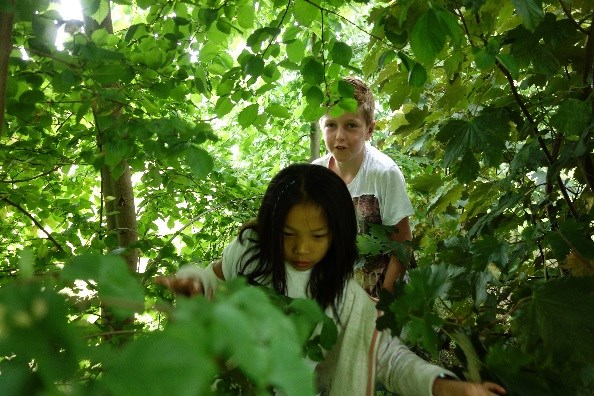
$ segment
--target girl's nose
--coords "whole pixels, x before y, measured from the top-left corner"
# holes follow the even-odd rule
[[[303,254],[308,253],[308,247],[306,241],[302,239],[300,239],[296,241],[295,250],[295,252],[299,254]]]

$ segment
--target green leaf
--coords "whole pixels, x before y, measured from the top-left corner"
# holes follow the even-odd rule
[[[429,9],[418,19],[413,28],[410,42],[411,48],[416,58],[425,65],[431,66],[436,57],[444,47],[447,33],[443,28],[434,10]]]
[[[117,358],[106,362],[105,381],[110,393],[134,396],[141,396],[146,395],[146,388],[159,389],[159,394],[184,395],[191,393],[200,394],[209,394],[213,376],[216,372],[215,362],[207,357],[206,346],[201,345],[198,341],[205,338],[204,331],[198,326],[192,328],[192,334],[188,334],[191,327],[187,329],[169,329],[162,333],[158,332],[141,337],[128,345],[119,353]],[[162,375],[166,372],[175,373],[175,375]],[[134,377],[134,381],[129,380]]]
[[[258,115],[259,109],[258,104],[252,104],[242,109],[238,116],[238,122],[241,126],[245,128],[252,125],[255,121]]]
[[[245,43],[255,51],[259,51],[261,46],[264,41],[271,41],[275,39],[280,33],[280,29],[276,28],[268,27],[264,27],[255,30],[247,39]]]
[[[294,40],[286,45],[286,50],[288,58],[291,62],[300,63],[304,56],[305,51],[307,46],[305,40]]]
[[[313,86],[308,88],[305,94],[306,99],[309,105],[314,107],[317,106],[321,107],[324,101],[324,94],[321,89],[317,86]]]
[[[583,133],[590,123],[592,118],[590,106],[585,102],[574,99],[568,99],[560,104],[557,110],[551,118],[551,125],[560,132],[570,136],[579,136]]]
[[[292,115],[289,111],[285,106],[278,104],[272,103],[274,104],[269,105],[265,110],[265,112],[275,117],[288,119]]]
[[[112,308],[116,316],[123,318],[135,312],[139,312],[144,310],[144,293],[142,288],[138,282],[132,275],[126,264],[121,257],[112,255],[107,256],[93,255],[84,255],[74,257],[64,266],[61,276],[64,281],[71,282],[76,280],[93,281],[97,282],[97,288],[100,298],[104,303]]]
[[[49,48],[53,48],[55,43],[58,31],[58,27],[51,18],[44,15],[35,15],[32,19],[32,26],[33,32],[39,41]]]
[[[330,58],[334,63],[339,64],[343,66],[349,66],[349,63],[352,57],[353,52],[351,47],[347,44],[342,42],[335,42],[330,53]]]
[[[164,53],[162,49],[157,47],[155,47],[148,51],[145,55],[145,61],[146,65],[154,69],[159,69],[163,65],[165,57]]]
[[[540,1],[534,0],[511,0],[516,9],[516,13],[522,18],[524,25],[527,29],[534,32],[536,28],[544,18],[544,12],[541,7]]]
[[[128,144],[124,141],[120,140],[114,140],[116,141],[111,141],[105,144],[105,152],[104,150],[105,158],[105,164],[111,167],[114,167],[118,165],[123,161],[124,161],[128,153],[129,148]]]
[[[250,75],[254,77],[259,77],[262,73],[264,69],[264,62],[261,57],[257,56],[250,56],[246,63],[244,68],[244,72],[246,75]]]
[[[77,85],[81,83],[81,77],[73,71],[69,69],[66,69],[56,74],[52,79],[52,86],[55,91],[64,93],[69,91],[72,87]]]
[[[23,103],[28,103],[32,104],[41,102],[45,100],[45,96],[43,92],[38,90],[29,90],[25,92],[19,97],[19,101]]]
[[[68,381],[79,368],[78,363],[83,356],[82,336],[76,327],[70,325],[67,319],[68,311],[63,297],[45,285],[40,282],[15,282],[2,285],[0,289],[0,307],[2,307],[2,337],[0,337],[0,355],[12,357],[4,360],[0,366],[3,370],[3,377],[10,372],[17,373],[19,364],[30,373],[29,362],[35,361],[35,367],[36,376],[29,375],[29,381],[34,379],[33,383],[26,384],[26,378],[18,381],[27,385],[37,385],[39,391],[39,382],[43,379],[58,381]],[[15,384],[2,378],[0,382],[0,387],[4,394],[20,394],[19,389],[6,389],[1,386]],[[14,363],[10,371],[5,372],[7,360]],[[25,388],[21,390],[26,393],[29,389]]]
[[[320,15],[320,10],[312,4],[303,0],[296,0],[294,3],[294,9],[293,9],[295,20],[302,26],[306,27],[310,27],[311,23]]]
[[[208,153],[207,151],[199,147],[190,146],[186,152],[186,163],[191,169],[193,174],[199,179],[205,179],[212,170],[214,165],[213,159]]]
[[[109,65],[106,65],[100,69],[96,69],[93,73],[91,77],[94,80],[99,84],[103,85],[107,85],[117,83],[124,83],[129,82],[133,79],[134,75],[131,69],[123,65],[117,64],[113,64]]]
[[[436,15],[440,24],[442,28],[452,40],[453,44],[458,45],[462,38],[462,29],[458,22],[457,16],[446,10],[439,9],[436,11]]]
[[[255,22],[255,14],[254,3],[250,1],[247,1],[238,6],[238,8],[236,16],[238,23],[242,28],[247,29],[252,28]]]
[[[534,311],[535,323],[538,333],[533,336],[541,338],[545,348],[560,362],[578,356],[582,356],[587,359],[594,355],[594,323],[591,319],[591,314],[594,310],[594,276],[578,277],[566,277],[552,280],[535,290],[532,303]],[[522,320],[520,316],[517,320]]]
[[[215,108],[216,114],[218,118],[222,118],[222,117],[232,111],[235,106],[235,105],[228,96],[221,96],[217,101]]]
[[[297,333],[302,343],[305,343],[311,336],[313,331],[319,322],[321,322],[324,315],[316,301],[299,298],[292,300],[286,308],[286,311],[296,327]]]
[[[408,75],[408,84],[414,87],[423,87],[427,79],[427,73],[425,68],[419,63],[415,62],[413,67],[410,71]]]
[[[466,360],[466,364],[465,379],[470,381],[479,383],[482,382],[480,374],[482,364],[474,347],[469,337],[461,331],[459,330],[452,334],[452,338],[460,347],[464,353]]]
[[[97,286],[99,297],[106,305],[110,306],[116,316],[120,318],[125,318],[136,312],[140,312],[144,311],[144,292],[138,281],[132,275],[126,264],[122,258],[114,256],[105,256],[100,262],[97,282]]]
[[[513,55],[507,54],[500,54],[496,57],[504,67],[509,71],[513,78],[518,78],[520,70],[518,63],[516,59]]]
[[[304,80],[307,84],[312,85],[318,85],[322,83],[324,79],[324,73],[325,73],[323,65],[314,58],[312,57],[307,57],[302,60],[300,68],[301,73]]]
[[[574,250],[583,258],[587,260],[594,260],[594,243],[591,238],[591,229],[585,224],[572,219],[568,219],[559,222],[559,228],[558,232],[569,247]]]
[[[474,60],[476,67],[481,70],[485,70],[490,69],[494,67],[496,63],[496,57],[489,49],[481,48],[474,52]]]
[[[29,249],[24,249],[19,252],[19,276],[23,279],[27,279],[29,280],[33,278],[34,272],[34,265],[35,261],[34,259],[33,252]]]
[[[201,24],[205,25],[207,30],[209,29],[213,22],[217,19],[218,15],[218,10],[213,8],[201,8],[198,13],[198,17],[201,23]]]

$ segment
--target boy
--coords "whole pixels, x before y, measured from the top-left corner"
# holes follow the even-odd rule
[[[392,159],[369,144],[375,126],[374,111],[375,106],[373,94],[368,86],[360,80],[352,77],[343,79],[354,87],[354,96],[358,103],[357,112],[345,112],[338,116],[331,116],[328,112],[319,120],[328,154],[312,162],[327,167],[340,176],[347,185],[355,206],[360,235],[368,232],[369,224],[381,224],[395,227],[390,238],[400,243],[412,239],[409,218],[414,212],[412,205],[406,191],[405,180],[399,167]],[[381,255],[367,259],[364,263],[359,263],[355,273],[356,280],[372,297],[377,298],[379,289],[383,287],[392,292],[396,281],[403,279],[406,269],[396,256]]]

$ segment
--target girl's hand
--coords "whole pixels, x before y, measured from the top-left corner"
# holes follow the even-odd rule
[[[171,290],[177,294],[184,295],[188,297],[192,297],[198,294],[205,294],[200,280],[193,278],[178,278],[174,276],[158,276],[153,278],[153,283],[162,285]]]
[[[456,395],[461,396],[489,396],[504,395],[508,392],[501,386],[492,382],[475,383],[471,382],[437,378],[434,382],[432,390],[434,396],[452,396]]]

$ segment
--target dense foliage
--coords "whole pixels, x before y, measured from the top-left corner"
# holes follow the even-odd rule
[[[3,394],[28,394],[41,391],[67,393],[139,393],[138,383],[171,394],[195,394],[210,386],[208,379],[217,374],[249,393],[265,392],[272,386],[310,395],[306,370],[296,358],[290,368],[274,364],[275,359],[298,357],[310,329],[325,318],[305,302],[280,302],[258,290],[235,285],[216,302],[178,300],[150,283],[152,275],[174,272],[183,262],[214,260],[242,222],[252,217],[268,178],[288,162],[309,160],[311,126],[325,110],[328,100],[350,110],[354,101],[334,80],[352,73],[371,83],[380,104],[374,142],[402,166],[417,213],[412,220],[417,267],[410,270],[410,282],[397,285],[395,295],[383,295],[380,304],[386,312],[378,326],[390,329],[426,356],[443,362],[469,380],[494,379],[514,394],[593,394],[594,382],[594,244],[592,236],[594,178],[593,151],[594,9],[590,0],[448,0],[380,2],[287,0],[204,0],[82,0],[84,21],[63,20],[54,2],[47,0],[12,0],[0,2],[0,48],[13,48],[0,56],[7,73],[0,75],[0,146],[0,388]],[[380,227],[360,240],[362,253],[394,249],[400,254],[406,250],[387,244]],[[253,350],[253,337],[265,336],[282,333],[286,343]],[[331,345],[330,329],[318,344]],[[231,356],[238,365],[231,370],[224,364]],[[310,354],[320,354],[317,346],[305,345]],[[56,37],[64,37],[63,48],[56,45]]]

